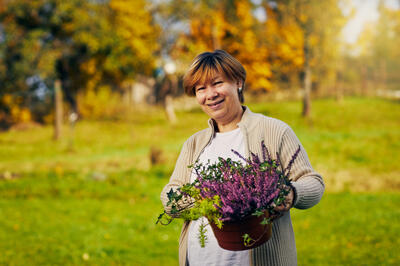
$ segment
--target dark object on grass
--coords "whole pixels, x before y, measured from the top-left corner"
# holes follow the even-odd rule
[[[161,149],[155,147],[151,147],[150,152],[150,158],[151,166],[155,166],[160,164],[163,163],[164,159],[163,158],[163,153]]]

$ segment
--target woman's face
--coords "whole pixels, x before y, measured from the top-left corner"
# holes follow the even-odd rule
[[[202,109],[208,116],[212,118],[217,122],[223,122],[235,119],[237,115],[241,115],[241,104],[238,95],[238,89],[241,85],[241,83],[235,81],[231,81],[227,79],[221,75],[217,75],[211,80],[204,84],[197,84],[195,87],[196,98]]]

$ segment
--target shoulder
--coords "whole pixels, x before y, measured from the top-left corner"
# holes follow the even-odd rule
[[[206,128],[207,129],[204,129],[195,133],[188,138],[186,142],[191,143],[191,142],[195,142],[207,137],[210,133],[210,129]]]
[[[284,132],[290,129],[289,125],[283,121],[276,118],[270,117],[260,113],[256,113],[250,112],[246,118],[248,126],[250,130],[260,130],[278,134],[284,134]]]
[[[197,147],[198,147],[203,143],[208,142],[209,139],[211,134],[212,134],[211,130],[209,128],[205,128],[207,129],[204,129],[195,133],[186,140],[183,145],[183,148],[193,149],[193,150]]]

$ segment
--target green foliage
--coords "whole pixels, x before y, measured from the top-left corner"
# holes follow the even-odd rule
[[[247,246],[251,245],[251,243],[255,240],[253,239],[248,235],[250,234],[245,233],[247,234],[245,234],[242,236],[244,241],[244,245]]]
[[[172,188],[167,194],[168,199],[167,206],[170,206],[171,208],[168,212],[164,211],[158,218],[156,224],[159,223],[166,225],[170,223],[174,218],[179,218],[188,221],[197,220],[202,217],[207,217],[211,221],[221,228],[223,223],[219,219],[220,215],[215,206],[220,206],[220,200],[218,196],[214,196],[213,198],[202,198],[200,195],[200,190],[196,187],[195,183],[191,184],[186,184],[180,188],[176,192]],[[188,200],[193,203],[186,204]],[[181,201],[186,200],[186,203]]]
[[[271,219],[264,217],[260,224],[263,225],[271,224],[272,223]]]
[[[51,94],[56,78],[61,80],[66,99],[75,109],[76,93],[88,89],[94,91],[100,87],[107,85],[114,90],[121,90],[125,82],[132,82],[138,74],[151,75],[155,65],[154,53],[158,50],[157,39],[158,29],[153,22],[145,0],[129,1],[118,0],[106,1],[85,1],[75,0],[67,1],[59,0],[19,1],[11,0],[5,4],[1,3],[0,11],[1,37],[5,40],[0,42],[0,71],[0,81],[2,85],[0,93],[0,123],[13,123],[11,108],[4,100],[5,95],[20,99],[16,106],[27,108],[33,112],[32,99],[39,83],[46,88],[47,94]],[[33,84],[27,84],[26,79],[36,77],[37,82]]]
[[[129,111],[129,105],[120,103],[124,100],[120,93],[115,93],[110,86],[99,86],[96,90],[90,89],[81,92],[77,95],[78,103],[78,107],[81,117],[84,117],[86,119],[122,119]]]
[[[250,247],[253,245],[262,238],[268,229],[267,227],[263,227],[265,228],[265,231],[260,235],[258,239],[255,239],[253,238],[248,234],[247,233],[242,236],[243,238],[243,242],[244,246],[249,247]],[[264,217],[260,224],[265,226],[273,223],[271,217]],[[263,212],[256,212],[251,215],[261,216],[266,214]]]
[[[176,191],[172,189],[167,193],[168,200],[167,205],[171,207],[170,211],[165,211],[158,216],[156,224],[169,225],[175,218],[179,218],[185,221],[190,221],[197,220],[203,217],[207,217],[208,221],[216,224],[221,229],[223,225],[220,219],[221,215],[218,211],[215,206],[220,206],[220,199],[217,195],[212,198],[202,198],[200,195],[200,189],[196,185],[196,181],[191,184],[185,184]],[[201,247],[204,247],[207,239],[206,233],[207,231],[206,224],[203,219],[199,227],[198,237]],[[186,198],[186,203],[181,201]],[[187,201],[193,202],[187,205]]]
[[[203,221],[205,220],[203,220],[199,227],[199,232],[198,237],[200,242],[200,246],[204,248],[207,241],[208,237],[207,239],[206,233],[207,231],[206,226],[207,224]]]

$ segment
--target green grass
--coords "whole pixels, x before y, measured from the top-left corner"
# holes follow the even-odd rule
[[[167,180],[164,176],[168,174],[159,169],[148,172],[132,171],[113,176],[103,181],[97,181],[71,173],[60,178],[53,174],[39,178],[35,176],[0,183],[0,215],[4,218],[0,220],[0,264],[17,265],[177,265],[177,242],[181,223],[175,222],[168,227],[154,225],[155,220],[161,209],[158,197],[160,190]],[[299,265],[397,265],[400,261],[400,255],[395,251],[400,243],[398,236],[400,213],[400,193],[327,193],[319,204],[310,210],[293,210],[292,215],[298,252]],[[88,261],[83,259],[85,252],[89,257]]]
[[[176,261],[175,254],[178,248],[172,242],[161,249],[156,246],[163,245],[169,239],[179,234],[180,226],[177,224],[168,228],[168,234],[164,233],[155,223],[157,215],[161,210],[158,194],[162,184],[165,180],[158,177],[161,171],[144,172],[130,171],[107,177],[106,181],[96,181],[91,178],[70,173],[60,177],[54,174],[40,177],[36,176],[26,177],[7,182],[2,182],[0,189],[2,197],[0,201],[0,214],[3,218],[0,223],[0,264],[31,265],[79,265],[85,262],[90,265],[174,265]],[[83,255],[88,253],[89,259],[85,261]]]
[[[400,261],[400,255],[396,250],[400,243],[398,236],[400,229],[399,221],[400,217],[400,193],[384,193],[337,193],[331,194],[327,193],[317,206],[305,211],[294,209],[292,213],[298,256],[299,265],[398,265]]]
[[[64,138],[58,142],[51,141],[52,127],[40,127],[25,131],[12,131],[0,133],[0,223],[0,265],[177,265],[178,238],[181,224],[176,222],[166,227],[154,225],[160,210],[159,193],[168,180],[182,143],[193,133],[205,127],[207,118],[199,109],[178,113],[179,124],[170,126],[159,108],[126,116],[126,121],[80,121],[76,126],[72,145],[70,128],[64,127]],[[372,99],[350,98],[339,104],[332,100],[318,100],[313,103],[313,118],[307,121],[299,116],[301,105],[296,102],[270,102],[249,104],[252,110],[280,119],[291,125],[306,149],[314,168],[323,175],[328,188],[320,204],[309,210],[292,210],[292,216],[300,265],[398,265],[400,261],[397,251],[400,214],[400,167],[398,163],[400,139],[400,106],[398,102]],[[149,161],[149,151],[152,146],[161,148],[164,161],[160,166],[152,167]]]

